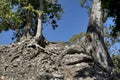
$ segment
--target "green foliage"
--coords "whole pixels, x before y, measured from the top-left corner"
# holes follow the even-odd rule
[[[52,24],[53,29],[54,29],[58,26],[56,21],[60,19],[61,18],[61,14],[64,12],[62,8],[60,7],[62,6],[55,1],[53,0],[46,0],[44,11],[44,13],[43,22],[46,23],[47,22]]]
[[[113,62],[115,66],[115,70],[116,72],[120,72],[120,54],[115,54],[117,55],[113,55],[112,58]]]
[[[86,34],[84,33],[81,32],[81,33],[73,35],[72,39],[71,37],[69,41],[73,43],[81,40],[81,38]]]
[[[115,37],[120,34],[119,31],[120,33],[120,0],[101,0],[102,2],[102,7],[103,9],[108,11],[108,17],[112,17],[113,18],[113,22],[116,24],[113,26],[112,27],[112,31],[111,32],[113,37]]]
[[[29,34],[34,34],[36,33],[36,29],[38,17],[38,14],[40,10],[39,9],[40,5],[40,1],[38,0],[0,0],[0,31],[5,30],[11,29],[16,31],[15,36],[16,37],[21,36],[19,35],[24,35],[24,27],[26,27],[26,24],[29,23],[30,23],[29,27],[29,31],[27,31],[31,33]],[[57,20],[59,20],[63,12],[63,9],[62,9],[60,4],[57,3],[57,0],[44,0],[44,8],[42,12],[43,12],[43,17],[42,15],[44,25],[46,23],[48,24],[49,22],[52,26],[54,30],[58,25],[57,24]]]
[[[12,5],[11,1],[5,0],[1,0],[0,3],[0,32],[3,30],[13,29],[13,30],[17,28],[19,28],[20,24],[22,23],[22,19],[21,19],[19,11],[18,13],[17,13],[13,11],[14,5]]]

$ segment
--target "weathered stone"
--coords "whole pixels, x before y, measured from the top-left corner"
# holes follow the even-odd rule
[[[111,75],[110,75],[99,67],[95,62],[94,64],[94,59],[92,55],[89,54],[89,51],[86,52],[87,47],[85,46],[83,42],[77,43],[78,44],[60,43],[51,43],[44,48],[43,48],[38,45],[33,43],[32,44],[28,44],[32,42],[29,40],[19,43],[14,43],[8,46],[0,46],[0,79],[3,80],[110,80],[111,77],[115,77]]]

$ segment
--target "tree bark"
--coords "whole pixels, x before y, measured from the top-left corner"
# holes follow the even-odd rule
[[[103,25],[103,12],[101,8],[101,0],[93,0],[91,14],[88,26],[87,33],[91,35],[92,39],[93,42],[94,40],[96,47],[96,49],[94,53],[93,53],[95,56],[95,62],[96,60],[99,64],[101,66],[107,70],[108,71],[112,70],[113,66],[113,63],[111,58],[108,52],[105,47],[104,40]]]
[[[19,41],[22,41],[26,39],[30,39],[31,37],[30,33],[30,29],[32,21],[31,15],[30,15],[29,11],[26,11],[26,20],[25,25],[23,29],[24,29],[24,35],[23,33],[22,37],[20,37]]]
[[[40,2],[39,13],[38,18],[37,31],[35,37],[36,41],[37,40],[41,39],[39,38],[42,37],[42,12],[44,8],[43,0],[38,1]]]
[[[24,29],[25,31],[24,30],[25,34],[25,36],[28,40],[29,39],[31,35],[30,34],[30,29],[32,21],[29,11],[28,14],[26,17],[26,24]]]

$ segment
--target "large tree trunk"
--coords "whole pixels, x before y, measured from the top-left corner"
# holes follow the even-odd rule
[[[108,52],[105,47],[104,42],[103,26],[103,12],[101,8],[101,1],[99,0],[93,0],[91,13],[90,20],[88,26],[87,33],[91,35],[92,39],[92,40],[96,45],[96,49],[94,53],[95,57],[95,61],[97,61],[99,65],[103,67],[105,69],[109,71],[112,69],[113,65],[112,61],[109,54],[108,53]]]
[[[31,37],[30,33],[30,29],[32,21],[31,16],[29,12],[30,11],[26,11],[26,21],[23,29],[24,31],[24,35],[23,33],[22,37],[20,37],[19,41],[22,41],[26,39],[30,39]]]
[[[34,37],[37,42],[40,46],[44,47],[49,43],[47,41],[42,34],[42,18],[43,14],[41,13],[43,13],[44,5],[44,0],[39,0],[40,4],[39,11],[38,20],[37,27],[37,31],[35,37]]]
[[[30,29],[32,21],[30,14],[28,13],[27,17],[26,18],[26,24],[24,28],[25,36],[27,39],[30,39],[31,35],[30,34]]]
[[[38,1],[40,2],[39,13],[38,19],[37,30],[35,37],[36,40],[39,40],[42,36],[42,12],[44,8],[43,0]]]

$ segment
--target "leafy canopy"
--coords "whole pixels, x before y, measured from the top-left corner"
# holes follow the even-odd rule
[[[20,35],[21,34],[25,35],[24,34],[24,32],[23,27],[24,29],[26,22],[27,24],[29,19],[30,21],[30,30],[31,32],[29,33],[35,33],[36,29],[38,16],[40,4],[40,1],[38,0],[0,0],[0,33],[3,30],[7,30],[11,29],[13,30],[17,30],[17,32],[16,33]],[[43,15],[43,23],[50,23],[52,26],[54,30],[57,26],[58,26],[56,21],[60,19],[62,12],[63,14],[63,9],[62,9],[60,4],[58,4],[56,0],[44,0],[44,10],[42,11]],[[28,20],[26,19],[27,17],[28,19]],[[17,34],[16,36],[18,36]]]
[[[19,27],[22,22],[22,20],[20,16],[20,13],[18,11],[14,11],[15,5],[12,5],[11,1],[7,0],[0,0],[0,32],[3,30],[13,29],[13,30]]]
[[[113,37],[114,36],[115,37],[120,34],[120,0],[101,0],[102,2],[102,7],[105,11],[106,9],[108,13],[108,17],[112,17],[113,19],[113,21],[115,25],[113,26],[112,27],[112,33],[111,31]]]

